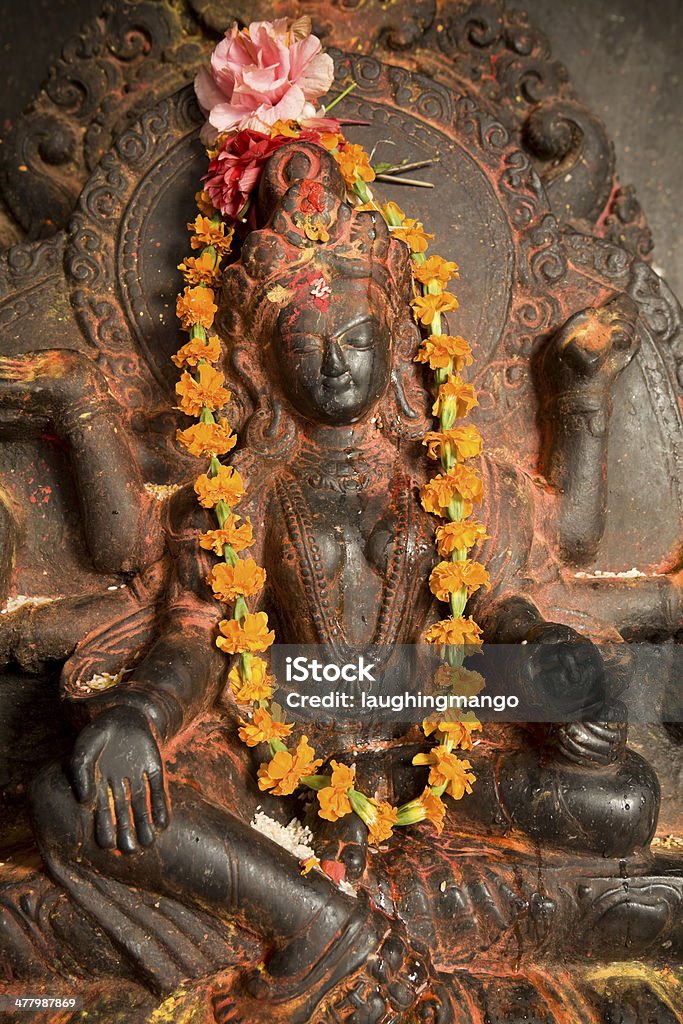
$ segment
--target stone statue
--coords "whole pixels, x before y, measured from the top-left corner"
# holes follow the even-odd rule
[[[69,452],[72,508],[79,508],[77,541],[88,548],[88,569],[51,600],[26,602],[0,618],[0,657],[29,673],[62,662],[61,689],[75,728],[64,757],[47,764],[31,784],[31,816],[46,875],[13,882],[1,897],[3,946],[15,977],[121,976],[155,996],[170,994],[184,979],[211,978],[209,1012],[219,1021],[475,1021],[480,1010],[500,1020],[514,995],[495,996],[486,975],[512,976],[524,963],[524,1007],[559,1021],[562,1003],[544,995],[546,980],[559,970],[558,992],[574,992],[577,1020],[602,1020],[581,987],[586,952],[611,961],[681,947],[682,871],[657,867],[648,849],[656,827],[661,792],[654,768],[627,744],[627,728],[615,709],[601,721],[530,728],[491,726],[471,757],[478,780],[475,792],[452,809],[447,830],[439,841],[424,828],[411,830],[386,850],[369,847],[365,827],[353,816],[333,826],[308,816],[321,857],[341,864],[353,895],[317,871],[303,877],[296,859],[249,826],[258,806],[282,821],[306,813],[295,797],[279,802],[258,791],[254,777],[260,758],[237,741],[235,703],[223,692],[229,661],[215,648],[216,607],[203,580],[210,566],[196,539],[207,524],[189,483],[160,503],[143,481],[159,464],[189,475],[187,463],[166,451],[169,416],[153,405],[166,374],[140,342],[123,342],[118,318],[129,316],[154,271],[132,265],[125,247],[141,223],[135,208],[152,202],[146,183],[176,158],[172,143],[196,130],[196,113],[183,93],[125,136],[86,189],[67,239],[66,284],[85,342],[44,344],[53,323],[0,359],[0,422],[10,450],[30,436]],[[436,614],[425,581],[434,562],[431,519],[419,506],[429,401],[422,370],[412,361],[420,334],[412,316],[408,249],[375,213],[350,208],[336,163],[321,147],[293,141],[270,158],[239,259],[223,273],[217,323],[228,381],[239,406],[241,447],[234,461],[250,486],[241,512],[257,526],[257,559],[269,573],[264,603],[280,642],[321,643],[343,653],[347,645],[416,643]],[[535,177],[513,146],[502,155],[487,152],[498,129],[467,100],[437,116],[489,166],[496,160],[517,232],[510,336],[535,333],[538,341],[526,365],[537,408],[512,411],[497,356],[484,366],[483,424],[516,420],[538,434],[536,469],[497,433],[482,464],[487,496],[482,516],[492,536],[479,551],[493,584],[473,608],[488,642],[545,644],[544,670],[558,688],[593,690],[609,711],[604,671],[629,674],[627,639],[674,638],[681,623],[680,549],[660,555],[661,572],[597,595],[584,572],[605,543],[611,468],[608,442],[629,371],[653,350],[652,318],[643,295],[653,272],[575,234],[560,241]],[[411,765],[421,742],[417,731],[381,736],[315,727],[315,746],[326,760],[351,749],[364,789],[396,803],[423,790],[426,776]],[[428,92],[427,80],[376,63],[351,112],[364,114],[386,87],[396,108]],[[16,500],[8,489],[0,505],[0,545],[7,597],[15,594],[11,566],[21,573],[23,536]],[[329,240],[311,242],[295,217],[313,187],[330,218]],[[108,187],[107,215],[127,228],[95,253],[88,237]],[[127,296],[112,295],[107,245],[114,251]],[[125,671],[121,681],[97,694],[87,688],[94,676]],[[362,59],[337,58],[362,81]],[[132,398],[146,428],[134,425],[125,401]],[[552,281],[561,282],[561,296],[547,302]],[[377,131],[384,131],[384,107],[377,102]],[[161,440],[142,437],[152,424]],[[499,284],[488,284],[495,307]]]

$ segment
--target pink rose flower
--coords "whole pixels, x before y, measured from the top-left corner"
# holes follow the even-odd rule
[[[282,136],[272,138],[262,132],[246,129],[228,138],[218,153],[210,162],[207,174],[204,179],[204,188],[215,208],[219,210],[223,216],[234,221],[247,200],[258,185],[267,159],[277,149],[292,140]]]
[[[331,56],[323,53],[320,40],[310,33],[310,20],[302,19],[293,24],[286,19],[279,19],[272,22],[254,22],[242,33],[234,24],[212,53],[210,69],[202,68],[195,79],[195,89],[199,103],[208,118],[202,137],[205,142],[211,142],[220,133],[245,129],[265,130],[278,120],[299,119],[316,116],[315,102],[329,90],[333,81],[333,62]]]

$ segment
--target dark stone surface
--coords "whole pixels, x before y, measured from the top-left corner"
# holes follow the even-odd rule
[[[604,120],[615,145],[620,181],[634,184],[655,238],[654,265],[662,272],[678,295],[683,294],[683,254],[678,243],[681,198],[680,168],[683,163],[683,74],[680,69],[680,54],[683,47],[683,4],[676,0],[590,0],[528,0],[524,5],[534,25],[548,36],[555,56],[566,64],[581,100]],[[4,125],[18,116],[39,88],[45,69],[85,19],[99,12],[102,0],[26,0],[22,4],[6,0],[1,4],[0,42],[5,78],[0,116]]]

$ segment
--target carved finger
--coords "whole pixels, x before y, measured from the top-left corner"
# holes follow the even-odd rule
[[[593,745],[585,740],[575,739],[567,737],[563,744],[563,751],[579,763],[589,762],[604,765],[610,763],[612,756],[611,748],[606,748],[601,743]]]
[[[154,834],[151,823],[147,797],[147,787],[143,779],[131,783],[131,805],[138,841],[142,847],[148,847],[154,842]]]
[[[105,736],[100,736],[98,741],[86,730],[77,740],[71,764],[75,792],[78,800],[83,803],[94,803],[96,783],[95,778],[95,765],[105,745]]]
[[[160,829],[164,829],[168,826],[169,816],[168,803],[163,783],[163,774],[161,770],[153,770],[147,772],[147,776],[149,784],[152,818],[155,826]]]
[[[137,849],[131,818],[130,807],[126,787],[123,781],[110,779],[109,784],[113,798],[116,820],[116,845],[122,853],[133,853]]]
[[[113,849],[116,845],[116,836],[108,787],[102,782],[97,788],[97,797],[95,817],[95,838],[97,845],[104,849]]]

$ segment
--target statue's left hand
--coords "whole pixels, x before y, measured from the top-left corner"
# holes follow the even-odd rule
[[[609,722],[575,722],[561,724],[553,730],[554,750],[564,761],[582,766],[605,767],[620,761],[626,748],[627,730],[627,723]]]
[[[135,853],[139,846],[148,847],[155,841],[154,827],[164,829],[168,823],[168,805],[163,782],[163,764],[158,746],[147,720],[141,711],[128,707],[114,707],[103,712],[79,733],[71,761],[74,786],[79,802],[95,807],[95,840],[104,849],[118,848],[122,853]]]

